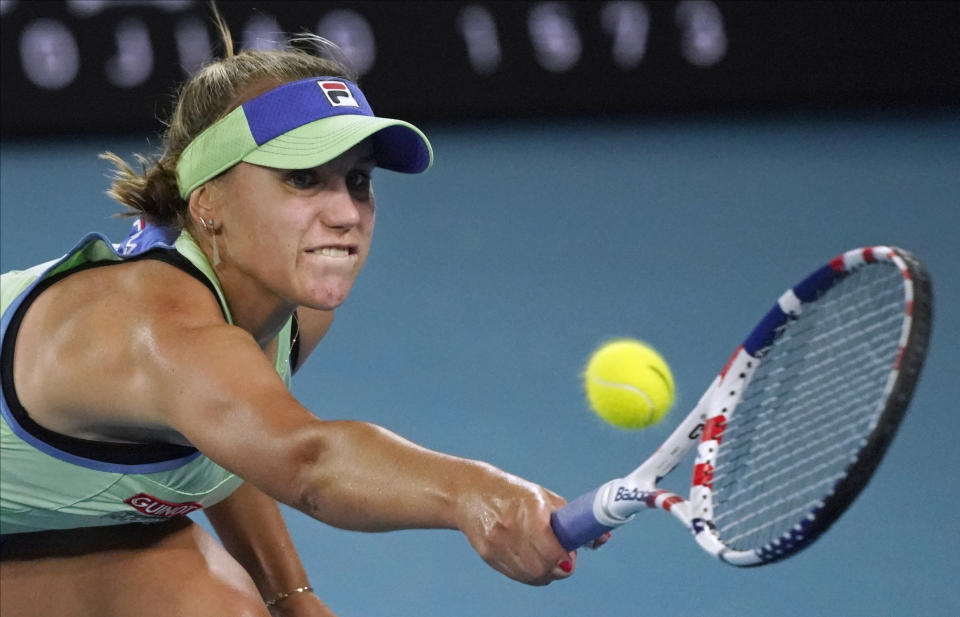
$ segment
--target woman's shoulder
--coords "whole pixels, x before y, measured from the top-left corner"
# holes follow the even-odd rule
[[[193,318],[223,322],[224,318],[218,301],[207,285],[183,269],[166,261],[151,259],[142,259],[137,261],[112,263],[108,265],[83,269],[59,280],[37,298],[38,303],[46,296],[46,303],[57,306],[59,311],[104,312],[112,319],[121,320],[128,316],[140,320],[153,316],[159,319],[174,317],[180,319]]]
[[[142,396],[157,389],[147,374],[170,360],[169,347],[178,345],[174,338],[187,338],[196,327],[226,325],[217,300],[198,279],[167,263],[150,259],[84,268],[54,281],[46,288],[39,286],[19,319],[13,337],[3,343],[17,346],[13,359],[16,392],[22,405],[39,424],[64,434],[89,439],[102,438],[103,427],[130,427],[149,426],[162,431],[156,414]]]

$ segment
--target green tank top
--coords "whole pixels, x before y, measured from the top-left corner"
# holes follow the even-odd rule
[[[105,237],[92,233],[62,258],[26,270],[4,273],[0,279],[0,306],[2,313],[0,376],[2,380],[0,431],[0,534],[132,523],[160,522],[210,506],[228,497],[243,481],[191,447],[167,444],[139,444],[96,442],[56,434],[34,423],[17,400],[12,378],[12,358],[16,332],[23,311],[18,312],[42,283],[87,267],[147,258],[170,262],[205,282],[217,298],[228,323],[233,323],[217,277],[190,233],[161,230],[144,239],[142,229],[123,244],[114,246]],[[280,331],[274,365],[289,387],[292,319]]]

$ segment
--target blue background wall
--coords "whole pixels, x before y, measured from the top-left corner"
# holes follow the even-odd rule
[[[652,451],[699,396],[735,346],[783,289],[836,253],[865,244],[894,244],[911,249],[927,263],[933,275],[937,305],[932,348],[913,405],[874,481],[840,522],[810,549],[786,563],[741,571],[710,560],[668,515],[645,513],[598,552],[582,551],[577,576],[544,588],[524,588],[487,568],[458,533],[426,530],[370,535],[334,530],[289,510],[289,521],[315,586],[340,616],[628,616],[652,613],[682,616],[960,615],[960,591],[955,583],[960,541],[954,517],[960,502],[955,471],[960,327],[960,117],[948,113],[918,115],[781,116],[693,120],[425,126],[438,154],[435,167],[422,178],[377,172],[378,224],[372,257],[327,339],[295,380],[295,394],[321,417],[369,419],[432,448],[484,459],[571,497],[633,467]],[[107,148],[124,156],[153,149],[156,140],[138,137],[2,143],[2,270],[23,267],[58,255],[89,229],[121,239],[128,223],[108,218],[118,208],[105,196],[107,165],[95,156]],[[620,432],[594,418],[583,401],[578,375],[590,350],[610,336],[642,337],[657,346],[673,366],[680,394],[678,407],[663,425],[640,432]],[[667,485],[678,490],[689,481],[682,467]]]

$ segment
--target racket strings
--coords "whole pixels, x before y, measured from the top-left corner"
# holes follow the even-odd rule
[[[802,466],[815,457],[823,457],[837,448],[849,447],[849,440],[860,440],[860,434],[856,433],[851,437],[838,442],[836,435],[826,434],[816,439],[808,440],[804,447],[791,452],[789,457],[775,457],[776,453],[766,456],[767,461],[745,473],[740,477],[742,488],[727,495],[727,499],[735,499],[750,490],[750,482],[757,478],[769,480],[777,480]],[[722,482],[723,473],[714,472],[714,482]],[[793,464],[784,466],[782,462],[786,458],[794,460]],[[837,426],[838,422],[834,421],[832,425]],[[808,456],[802,456],[809,451]],[[844,431],[850,433],[854,431]]]
[[[816,499],[796,504],[792,501],[780,500],[760,508],[755,517],[748,517],[740,521],[740,533],[731,537],[724,537],[725,543],[732,546],[742,543],[743,539],[747,538],[772,526],[785,526],[794,525],[804,517],[822,505],[822,500]],[[824,478],[815,485],[823,489],[832,485],[842,476]],[[746,522],[756,518],[756,525],[752,527],[746,527]]]
[[[879,263],[859,268],[813,302],[804,304],[802,313],[779,330],[727,425],[714,469],[713,482],[714,523],[726,545],[745,550],[766,546],[790,532],[804,517],[820,506],[856,459],[881,414],[898,350],[905,310],[904,285],[900,270],[891,264]]]
[[[716,517],[714,522],[722,526],[724,521],[732,517],[741,528],[750,521],[761,520],[759,526],[745,531],[741,529],[737,535],[724,538],[729,542],[734,542],[764,526],[779,521],[782,517],[770,519],[766,515],[773,510],[779,512],[785,509],[792,515],[798,512],[810,512],[814,506],[823,500],[819,498],[809,501],[809,494],[824,494],[824,489],[831,487],[842,477],[843,473],[824,474],[837,467],[837,463],[848,461],[850,447],[859,445],[864,440],[858,435],[835,444],[820,453],[820,459],[827,452],[835,455],[811,467],[810,461],[802,460],[781,469],[767,477],[772,481],[780,481],[781,497],[769,502],[769,494],[764,493],[756,495],[751,494],[740,502],[738,506]],[[736,499],[738,495],[731,495],[726,499]],[[796,502],[802,504],[797,510]]]
[[[766,465],[778,465],[780,460],[777,456],[786,453],[800,454],[803,449],[812,449],[834,436],[836,431],[858,431],[858,426],[850,424],[850,416],[863,398],[872,393],[877,384],[871,373],[863,373],[845,383],[847,389],[845,399],[837,401],[833,390],[825,389],[810,395],[811,390],[806,390],[805,394],[785,401],[795,411],[788,418],[780,418],[774,410],[766,410],[757,414],[754,423],[745,423],[741,428],[741,438],[751,438],[755,444],[755,448],[736,450],[725,462],[724,467],[735,468],[743,457],[768,458]],[[760,402],[761,406],[770,406],[778,401],[772,397]],[[805,435],[806,441],[798,446],[796,439],[797,434]],[[762,469],[753,469],[743,478],[749,478],[751,474],[759,473]],[[714,476],[723,475],[723,469],[718,467]],[[835,377],[835,381],[844,381],[842,377]]]
[[[816,449],[825,441],[833,438],[838,431],[859,432],[861,428],[850,423],[850,417],[864,397],[873,394],[877,384],[873,370],[864,370],[846,377],[838,372],[820,383],[818,389],[801,386],[795,389],[792,396],[783,400],[782,405],[791,408],[792,414],[784,418],[777,407],[771,407],[780,402],[775,394],[758,402],[763,410],[751,416],[733,416],[743,422],[740,428],[741,438],[751,438],[754,443],[754,449],[736,451],[723,467],[734,468],[743,457],[767,458],[766,464],[747,473],[743,479],[762,473],[768,468],[781,464],[777,455],[789,452],[796,456],[808,449]],[[773,388],[758,382],[768,380],[770,376],[761,376],[750,385],[765,393]],[[836,390],[840,387],[845,388],[845,399],[836,400]],[[796,436],[801,433],[805,438],[798,448]],[[884,355],[888,359],[895,350],[889,348]],[[715,478],[724,474],[723,468],[715,471]],[[857,345],[854,349],[861,349],[864,345]]]

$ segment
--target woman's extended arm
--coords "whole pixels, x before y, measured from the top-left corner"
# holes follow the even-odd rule
[[[161,265],[112,266],[112,273],[91,271],[75,275],[78,286],[49,288],[44,310],[28,313],[21,335],[32,329],[28,321],[48,324],[41,355],[19,357],[18,374],[31,383],[31,375],[48,373],[56,365],[59,379],[27,384],[26,390],[34,395],[28,408],[42,411],[51,423],[63,418],[64,426],[141,426],[168,433],[171,441],[188,443],[272,497],[329,524],[349,529],[374,531],[405,528],[448,528],[461,530],[486,561],[509,576],[531,584],[544,584],[569,573],[558,564],[573,560],[552,535],[548,516],[564,501],[548,491],[483,463],[430,451],[369,423],[319,419],[302,406],[289,391],[249,332],[224,323],[214,300],[200,282]],[[95,277],[124,273],[119,300],[99,289]],[[92,289],[81,312],[73,297],[87,289]],[[319,410],[320,415],[336,417],[336,410]],[[121,299],[125,309],[116,310]]]
[[[157,359],[165,365],[162,356],[191,358],[190,367],[171,375],[164,413],[170,424],[209,457],[248,480],[269,495],[331,525],[353,530],[376,531],[405,528],[459,528],[486,562],[511,577],[532,584],[544,584],[564,574],[556,565],[572,559],[550,532],[549,515],[564,501],[539,487],[480,462],[453,457],[418,446],[378,426],[355,421],[324,421],[315,417],[292,397],[249,335],[230,326],[216,325],[192,329],[189,335],[171,333],[161,338],[168,343]]]

